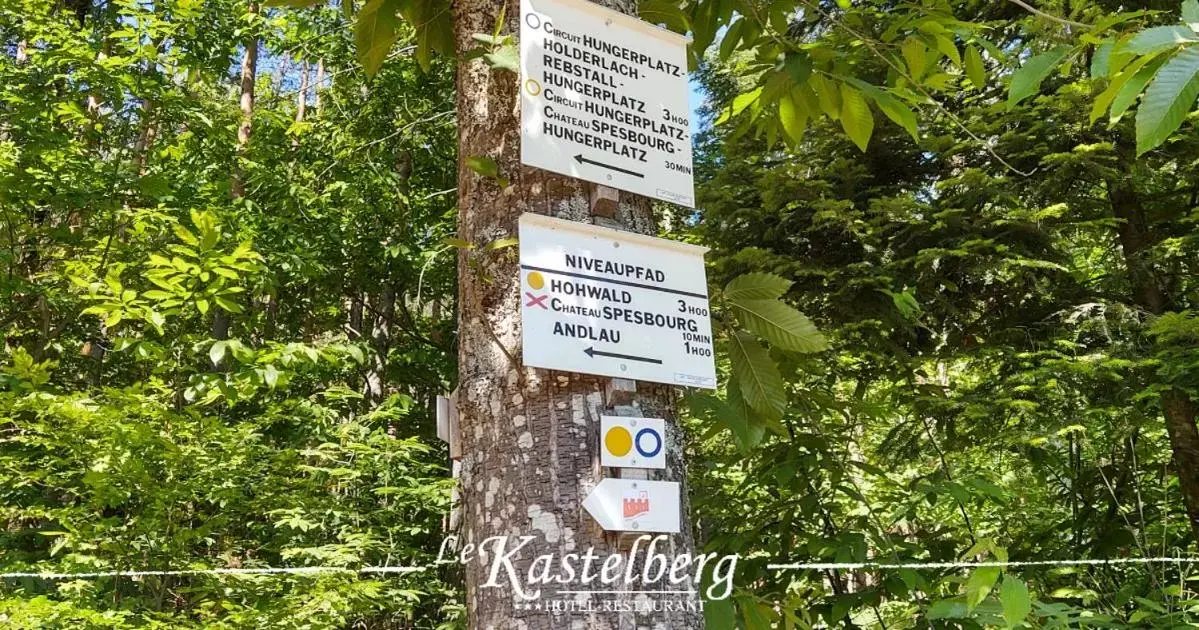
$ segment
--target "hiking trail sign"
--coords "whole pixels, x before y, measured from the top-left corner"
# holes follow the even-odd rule
[[[649,236],[528,213],[521,216],[519,229],[522,305],[522,353],[525,366],[712,389],[716,387],[713,344],[703,255],[708,248]]]
[[[569,176],[694,208],[689,93],[686,50],[688,38],[585,0],[521,0],[520,60],[522,120],[522,163]]]
[[[636,417],[603,415],[601,419],[601,465],[608,467],[654,469],[666,469],[665,438],[665,419]]]
[[[613,478],[604,478],[592,491],[583,502],[584,509],[607,531],[628,531],[676,533],[680,532],[680,485],[676,482]]]

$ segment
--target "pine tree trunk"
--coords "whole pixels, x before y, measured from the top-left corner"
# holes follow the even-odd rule
[[[610,396],[610,379],[523,367],[521,363],[521,330],[518,262],[515,249],[459,252],[459,415],[461,447],[461,544],[478,544],[493,536],[513,536],[509,551],[521,534],[535,537],[512,561],[522,577],[536,556],[583,553],[590,547],[602,557],[628,546],[628,539],[605,533],[580,504],[603,475],[599,462],[599,417],[619,406],[637,405],[641,416],[667,418],[668,469],[650,472],[653,478],[684,482],[681,434],[675,422],[675,391],[669,387],[640,382],[631,401]],[[517,235],[519,215],[528,211],[583,222],[596,222],[589,203],[590,187],[585,182],[521,166],[518,75],[493,69],[465,54],[477,45],[471,35],[492,32],[499,12],[506,7],[504,32],[518,32],[520,11],[517,0],[455,0],[455,37],[458,55],[457,104],[459,131],[459,238],[478,245]],[[477,559],[466,564],[467,607],[471,628],[578,628],[599,629],[666,628],[681,630],[704,627],[699,612],[578,612],[567,614],[516,608],[516,594],[508,585],[485,588],[490,566]],[[613,222],[624,229],[652,235],[656,230],[649,200],[623,192]],[[682,499],[682,530],[660,549],[671,560],[678,554],[694,552],[685,486]],[[464,166],[470,156],[491,156],[511,183],[506,189]],[[543,600],[574,600],[575,595],[556,595],[557,589],[663,589],[664,585],[580,585],[576,582],[562,586],[540,586]],[[637,6],[633,0],[604,0],[599,3],[630,13]],[[592,600],[634,601],[630,595],[592,596]],[[661,596],[643,595],[636,598],[647,602]]]

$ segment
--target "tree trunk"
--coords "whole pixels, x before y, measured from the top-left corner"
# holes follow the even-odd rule
[[[636,410],[640,416],[667,418],[667,470],[649,471],[651,478],[684,481],[683,438],[675,421],[675,389],[640,382],[631,401],[608,394],[611,379],[523,367],[521,362],[520,269],[515,250],[482,250],[459,251],[459,421],[461,446],[461,545],[482,543],[491,536],[511,536],[506,553],[518,544],[517,536],[535,537],[512,557],[522,589],[534,557],[593,551],[601,557],[628,548],[630,536],[607,535],[582,507],[582,501],[604,475],[599,463],[600,414]],[[519,215],[529,211],[587,223],[595,221],[589,202],[590,184],[520,165],[520,109],[517,74],[493,69],[466,54],[477,45],[472,34],[493,32],[499,11],[505,10],[507,32],[518,32],[520,13],[517,0],[455,0],[455,39],[459,62],[457,76],[459,237],[477,245],[517,235]],[[499,587],[487,587],[491,565],[477,557],[465,564],[468,614],[471,628],[702,629],[702,615],[695,610],[646,612],[584,611],[566,613],[516,607],[517,595],[502,574]],[[580,600],[577,596],[556,594],[558,589],[590,590],[688,588],[657,584],[582,584],[577,579],[560,586],[539,585],[542,601],[655,601],[682,596],[610,594]],[[622,192],[614,223],[626,229],[649,234],[656,232],[649,199]],[[685,485],[682,498],[682,533],[670,536],[660,550],[671,562],[676,555],[694,552]],[[491,156],[511,183],[505,188],[467,168],[465,161],[470,156]],[[629,13],[637,7],[634,0],[603,0],[599,3]],[[485,543],[489,561],[496,546]]]
[[[1163,314],[1169,306],[1168,297],[1162,289],[1150,260],[1146,257],[1153,241],[1138,195],[1129,182],[1109,182],[1108,192],[1114,215],[1120,221],[1118,232],[1134,299],[1138,305],[1155,316]],[[1199,542],[1199,428],[1196,424],[1195,406],[1184,390],[1173,388],[1162,393],[1161,403],[1185,509],[1196,541]]]
[[[238,159],[234,168],[232,184],[232,197],[236,200],[245,196],[245,183],[240,160],[248,146],[252,128],[259,39],[256,33],[257,24],[253,26],[253,34],[247,38],[241,68],[240,105],[242,114],[237,143]],[[258,4],[252,1],[247,6],[247,13],[254,18],[258,12]]]
[[[240,105],[242,115],[238,130],[236,162],[234,166],[231,184],[231,195],[233,200],[237,201],[245,196],[245,179],[241,164],[241,159],[248,147],[252,128],[252,119],[254,107],[259,38],[258,38],[255,24],[251,26],[252,34],[247,38],[241,68]],[[211,335],[214,339],[223,340],[229,337],[230,315],[222,309],[214,306]],[[247,6],[247,12],[253,20],[258,12],[258,4],[252,0]]]
[[[325,73],[323,59],[319,59],[317,64],[314,94],[314,104],[318,118],[322,112],[322,100],[321,95],[325,80]]]
[[[387,358],[392,342],[394,326],[396,293],[392,286],[388,285],[381,288],[372,306],[374,318],[371,340],[373,350],[365,378],[364,393],[367,404],[379,402],[384,398]]]
[[[1196,426],[1196,419],[1194,406],[1190,397],[1180,390],[1173,389],[1163,393],[1162,402],[1166,424],[1179,477],[1180,487],[1187,513],[1195,538],[1199,541],[1199,431]]]

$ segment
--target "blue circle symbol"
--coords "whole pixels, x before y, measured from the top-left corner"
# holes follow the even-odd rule
[[[637,451],[644,457],[654,457],[662,450],[662,439],[658,432],[648,428],[642,428],[636,435],[634,441]],[[642,438],[648,435],[655,441],[652,451],[642,447]]]

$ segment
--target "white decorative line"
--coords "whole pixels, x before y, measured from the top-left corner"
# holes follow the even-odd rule
[[[230,575],[264,575],[287,574],[305,575],[327,573],[370,574],[401,574],[424,571],[426,567],[383,567],[346,568],[342,567],[284,567],[203,569],[185,570],[137,570],[70,573],[44,572],[20,572],[0,573],[0,579],[30,578],[59,580],[70,579],[92,579],[110,577],[125,577],[134,578],[156,576]]]
[[[1066,560],[955,562],[889,563],[868,562],[858,563],[807,563],[767,564],[768,569],[777,571],[800,570],[851,570],[866,569],[881,570],[904,569],[942,569],[996,567],[1003,568],[1041,566],[1117,565],[1123,564],[1187,563],[1199,562],[1199,557],[1156,557],[1151,558],[1082,559]]]

